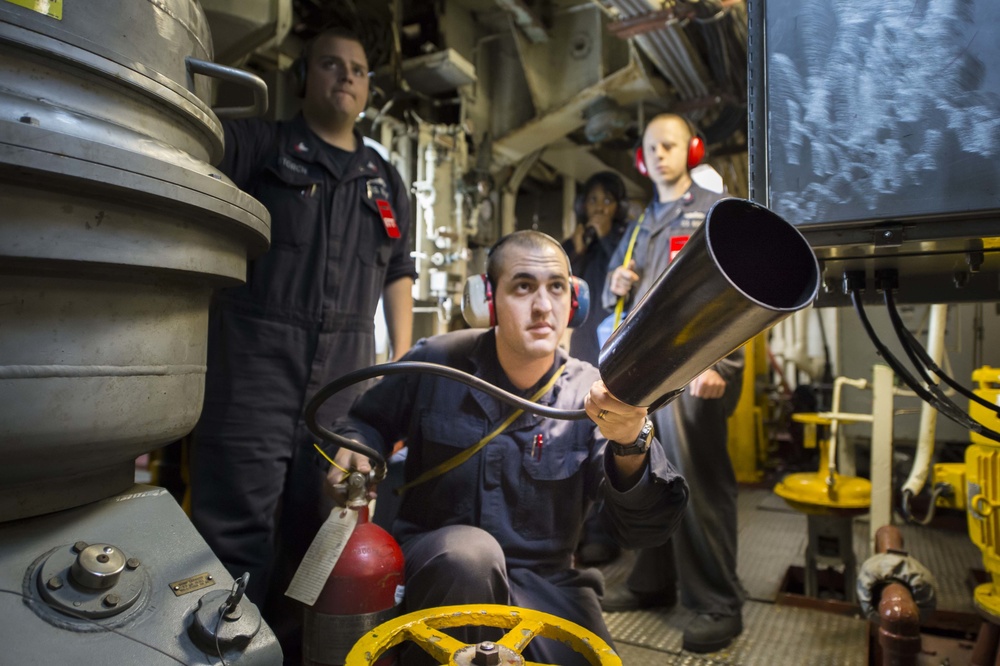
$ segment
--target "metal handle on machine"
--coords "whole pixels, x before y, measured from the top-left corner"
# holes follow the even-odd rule
[[[254,96],[253,104],[245,106],[221,107],[211,109],[219,119],[232,119],[236,118],[260,116],[267,112],[268,104],[267,84],[259,77],[246,71],[186,56],[185,60],[187,69],[192,75],[197,74],[212,77],[238,85],[251,88]]]

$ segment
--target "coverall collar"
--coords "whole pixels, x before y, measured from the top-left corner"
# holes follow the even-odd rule
[[[501,367],[496,350],[496,339],[495,330],[491,328],[478,339],[469,357],[474,369],[473,375],[481,379],[526,399],[534,393],[550,379],[557,369],[567,362],[568,356],[561,347],[557,347],[553,364],[535,385],[523,391],[514,387]],[[494,423],[505,418],[518,408],[501,402],[481,391],[473,389],[471,394],[486,416],[490,423]],[[525,412],[511,425],[510,429],[517,429],[528,426],[534,427],[543,417]],[[560,386],[558,382],[554,387],[537,401],[538,404],[551,406],[559,395]]]
[[[363,137],[356,127],[352,130],[358,147],[353,153],[342,174],[330,157],[328,146],[317,134],[310,129],[301,111],[288,123],[289,131],[281,150],[297,160],[321,165],[334,177],[344,181],[357,177],[379,177],[379,168],[373,151],[366,150]]]

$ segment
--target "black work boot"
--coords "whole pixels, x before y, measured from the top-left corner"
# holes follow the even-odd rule
[[[716,652],[729,646],[732,642],[743,630],[741,615],[698,614],[683,631],[683,649],[690,652],[701,653],[707,653]]]
[[[670,608],[677,604],[677,596],[676,589],[672,588],[659,592],[652,593],[644,592],[636,592],[630,589],[625,582],[621,582],[616,585],[608,588],[601,601],[601,609],[606,612],[620,612],[651,608]]]

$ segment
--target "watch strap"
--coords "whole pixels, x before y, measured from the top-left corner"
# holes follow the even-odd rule
[[[608,446],[614,454],[619,456],[642,455],[648,451],[653,437],[653,422],[647,417],[640,433],[636,440],[632,443],[625,445],[612,440],[608,440]]]

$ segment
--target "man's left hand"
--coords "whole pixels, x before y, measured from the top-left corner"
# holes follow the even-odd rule
[[[622,402],[612,395],[602,381],[598,380],[594,383],[585,399],[584,406],[588,415],[598,426],[603,436],[608,439],[623,444],[630,444],[637,439],[644,424],[647,413],[646,408],[632,406]]]
[[[718,372],[712,369],[708,369],[691,381],[688,388],[691,395],[695,397],[706,399],[717,399],[723,397],[726,387],[726,382]]]

